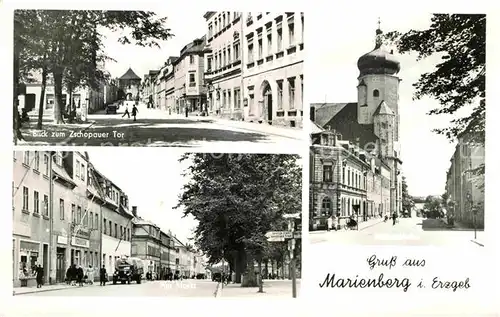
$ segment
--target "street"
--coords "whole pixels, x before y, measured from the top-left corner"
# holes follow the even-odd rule
[[[358,245],[395,245],[418,246],[448,246],[477,248],[485,232],[477,231],[477,241],[473,243],[474,237],[474,231],[469,229],[449,229],[445,227],[441,220],[435,219],[428,219],[417,217],[411,218],[400,218],[398,223],[393,225],[391,219],[386,222],[378,220],[374,221],[372,225],[365,227],[358,231],[354,230],[343,230],[327,232],[313,232],[309,235],[310,243],[315,244]]]
[[[187,117],[177,114],[168,114],[165,110],[155,109],[148,109],[144,104],[140,104],[136,122],[132,118],[122,117],[124,109],[119,109],[117,114],[107,114],[103,111],[88,115],[87,123],[56,125],[52,124],[50,115],[44,116],[44,126],[42,130],[35,130],[36,119],[34,115],[30,116],[30,121],[22,130],[24,141],[19,142],[19,145],[57,145],[94,146],[132,146],[195,147],[205,146],[226,148],[238,142],[238,146],[267,145],[277,145],[295,148],[301,144],[302,130],[240,121],[234,121],[216,118],[191,115]]]
[[[288,298],[292,298],[292,285],[290,280],[264,280],[264,293],[257,293],[258,288],[243,288],[238,284],[232,284],[226,285],[221,291],[219,283],[208,280],[193,280],[192,279],[179,281],[156,281],[144,282],[141,284],[123,284],[114,285],[109,283],[105,286],[99,286],[99,283],[89,286],[79,287],[68,287],[57,290],[46,291],[36,292],[24,294],[19,294],[19,296],[99,296],[141,297],[143,296],[150,297],[162,296],[175,297],[245,297],[252,298],[256,296]],[[300,285],[300,279],[297,283],[297,293],[299,293]],[[48,286],[44,288],[49,288],[54,286]]]

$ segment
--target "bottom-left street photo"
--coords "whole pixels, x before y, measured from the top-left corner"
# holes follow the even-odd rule
[[[297,297],[300,292],[301,271],[302,185],[302,157],[289,154],[253,154],[185,153],[170,149],[130,149],[103,148],[84,151],[15,151],[13,157],[12,207],[13,217],[12,248],[13,296],[159,296],[182,297]]]

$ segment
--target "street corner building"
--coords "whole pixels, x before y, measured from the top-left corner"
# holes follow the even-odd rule
[[[253,13],[231,12],[208,12],[204,15],[208,25],[208,33],[206,37],[205,60],[205,78],[207,85],[209,111],[223,117],[251,122],[302,128],[303,107],[304,16],[302,12],[259,12]]]
[[[317,230],[326,228],[328,218],[335,215],[339,226],[348,218],[352,216],[359,221],[366,221],[371,218],[402,212],[402,162],[400,158],[400,124],[398,94],[400,79],[397,75],[400,70],[400,64],[394,54],[386,50],[382,43],[382,30],[376,29],[376,48],[358,58],[357,66],[359,71],[357,90],[359,100],[349,103],[313,103],[310,107],[311,124],[310,169],[310,230]]]
[[[94,272],[95,281],[99,281],[99,268],[104,266],[108,275],[112,277],[118,258],[137,257],[144,261],[145,272],[156,273],[158,277],[166,276],[167,272],[174,271],[190,276],[194,274],[205,274],[204,261],[197,253],[188,248],[173,235],[137,216],[137,207],[129,205],[129,197],[120,187],[93,166],[87,152],[31,151],[13,151],[12,209],[13,217],[12,247],[13,261],[13,288],[36,286],[36,278],[35,266],[41,265],[44,270],[44,284],[55,284],[65,282],[67,269],[73,264]]]

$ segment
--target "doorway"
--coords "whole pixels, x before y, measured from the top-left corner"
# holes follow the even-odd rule
[[[48,244],[43,244],[43,256],[42,260],[44,271],[44,278],[45,282],[50,284],[49,277],[49,269],[48,271],[49,263],[49,251]]]
[[[60,248],[58,247],[56,252],[56,283],[60,283],[65,281],[65,270],[66,272],[65,263],[65,248]]]
[[[267,99],[267,109],[268,115],[267,113],[269,124],[272,124],[273,117],[273,113],[272,96],[271,92],[270,90],[266,97]]]

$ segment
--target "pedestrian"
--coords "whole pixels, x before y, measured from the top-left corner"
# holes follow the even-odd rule
[[[87,274],[88,282],[91,286],[92,285],[94,280],[94,270],[92,266],[93,265],[89,265],[89,267],[87,271]]]
[[[396,224],[397,216],[396,212],[393,212],[392,216],[393,220],[393,226]]]
[[[128,118],[130,118],[130,114],[128,109],[128,105],[126,105],[124,115],[123,113],[122,118],[123,118],[126,114]]]
[[[76,264],[73,264],[71,268],[71,284],[72,286],[76,286],[77,276],[77,269]]]
[[[71,266],[69,267],[68,268],[66,272],[66,282],[69,286],[71,282]]]
[[[185,116],[187,119],[188,115],[188,108],[189,107],[185,106]]]
[[[76,272],[78,285],[81,286],[83,286],[83,282],[84,276],[83,268],[79,265]]]
[[[332,217],[334,216],[330,216],[329,218],[328,216],[327,223],[327,230],[328,232],[331,231],[333,225],[333,221]]]
[[[41,288],[43,283],[44,271],[40,263],[36,269],[36,274],[37,288]]]
[[[132,115],[134,119],[133,121],[136,121],[136,117],[138,112],[138,110],[135,104],[134,103],[132,110]]]
[[[105,286],[107,281],[107,274],[104,264],[100,270],[100,286]]]

